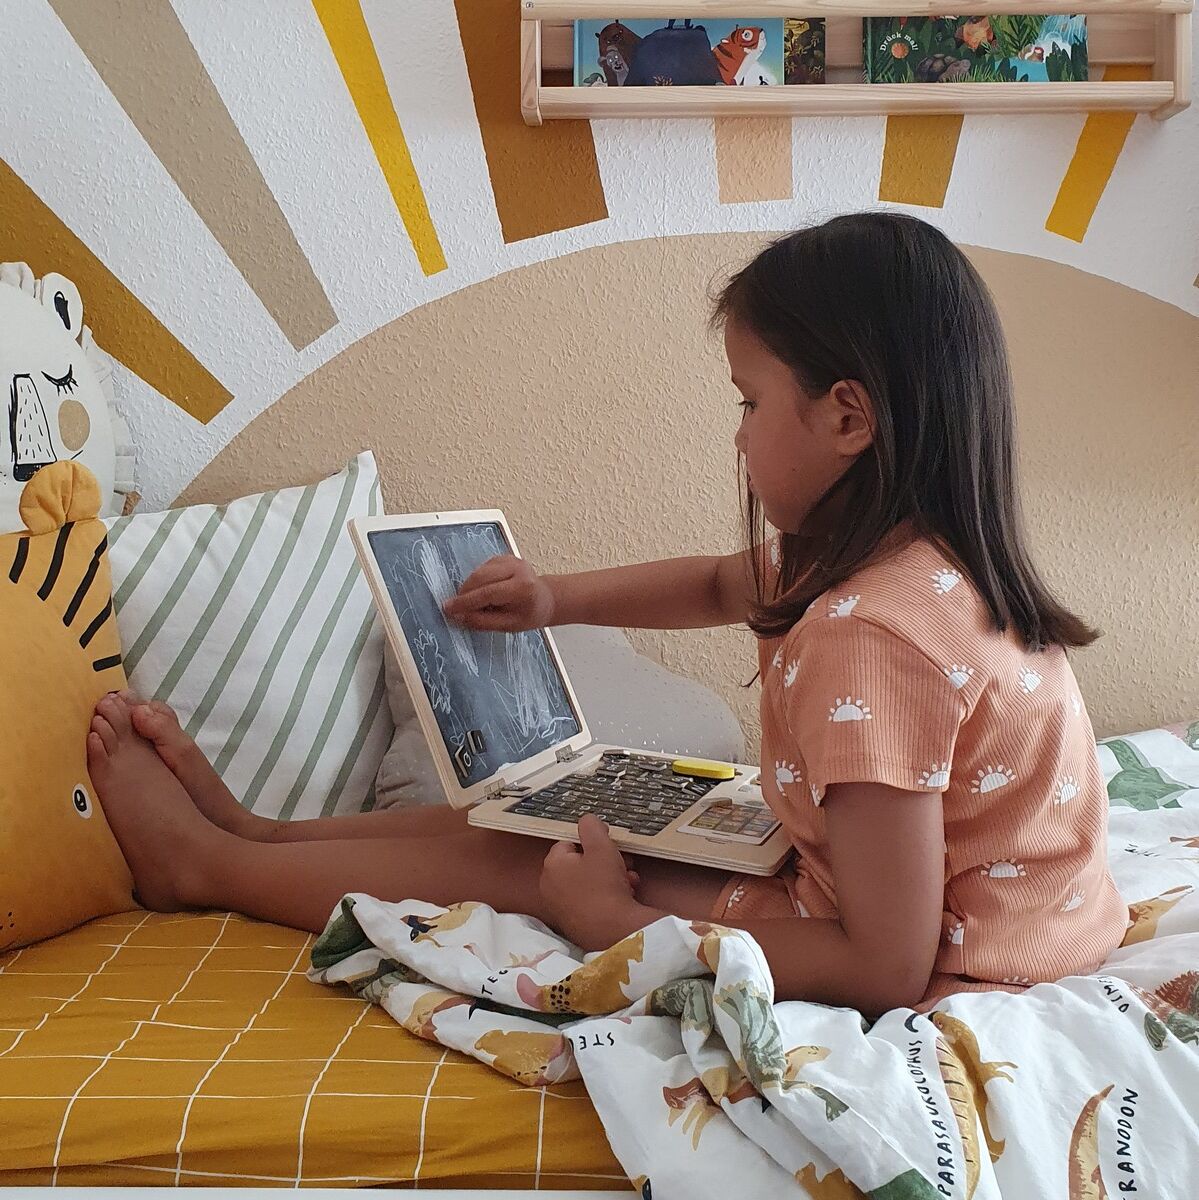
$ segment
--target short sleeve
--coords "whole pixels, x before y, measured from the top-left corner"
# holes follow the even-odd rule
[[[879,783],[907,791],[946,791],[951,776],[957,734],[966,715],[965,705],[947,675],[912,642],[869,621],[848,617],[824,617],[796,626],[783,645],[790,685],[784,688],[783,711],[814,798],[822,798],[829,785],[856,782]]]

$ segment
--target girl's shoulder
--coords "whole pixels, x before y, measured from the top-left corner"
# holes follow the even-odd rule
[[[967,653],[989,657],[1004,650],[1008,637],[994,629],[988,608],[967,576],[935,542],[919,537],[868,566],[817,598],[787,636],[794,648],[816,641],[836,640],[849,632],[847,622],[864,622],[914,647],[938,662],[948,657],[959,663]]]

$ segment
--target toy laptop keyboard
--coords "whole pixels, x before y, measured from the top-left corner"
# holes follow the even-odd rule
[[[568,775],[545,787],[521,796],[504,810],[516,815],[573,823],[588,812],[600,817],[607,825],[643,836],[655,836],[689,811],[721,781],[714,779],[676,774],[668,760],[618,751],[606,751],[592,772]],[[763,844],[780,825],[771,811],[761,800],[724,797],[700,808],[678,831],[712,839],[756,845]],[[505,793],[512,796],[524,790],[510,786]]]

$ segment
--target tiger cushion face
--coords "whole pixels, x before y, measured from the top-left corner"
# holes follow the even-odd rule
[[[97,518],[101,493],[95,477],[81,464],[64,460],[41,469],[25,486],[19,507],[27,532],[0,536],[0,952],[65,931],[90,919],[134,908],[130,875],[97,801],[86,766],[86,739],[97,700],[126,684],[112,602],[105,527]]]

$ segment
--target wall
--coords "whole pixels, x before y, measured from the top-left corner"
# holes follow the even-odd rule
[[[702,341],[703,294],[713,276],[751,251],[755,234],[881,203],[916,210],[973,248],[1004,308],[1018,363],[1029,510],[1045,559],[1069,597],[1114,634],[1080,664],[1100,724],[1109,728],[1199,711],[1194,659],[1176,648],[1195,636],[1195,348],[1199,326],[1199,113],[1193,109],[1164,124],[1119,117],[598,122],[524,128],[517,111],[513,0],[271,0],[219,7],[203,0],[0,0],[8,54],[23,70],[0,73],[0,253],[77,279],[97,338],[117,358],[117,392],[142,450],[140,473],[147,505],[164,506],[208,467],[188,496],[284,481],[328,466],[361,443],[379,447],[395,503],[504,503],[539,561],[579,565],[732,542],[735,508],[728,443],[734,417],[713,347]],[[650,638],[657,653],[740,699],[744,643],[727,633]]]

